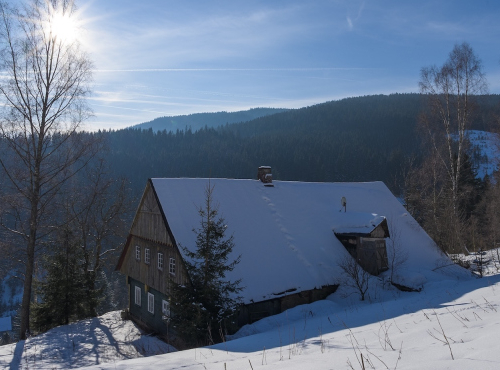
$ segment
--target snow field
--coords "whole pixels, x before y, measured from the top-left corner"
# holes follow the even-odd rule
[[[88,369],[217,369],[221,370],[242,369],[362,369],[363,363],[366,369],[496,369],[500,368],[500,353],[497,349],[500,333],[500,274],[481,279],[471,278],[450,279],[429,281],[422,292],[407,293],[391,290],[380,291],[377,299],[370,302],[360,302],[353,296],[342,298],[338,292],[323,301],[296,307],[279,315],[267,318],[241,329],[231,340],[214,346],[156,356],[93,366]]]
[[[139,329],[130,321],[123,321],[118,310],[99,317],[82,321],[72,324],[55,328],[45,333],[14,344],[0,346],[0,369],[62,369],[77,368],[94,364],[98,364],[170,352],[175,350],[165,343],[154,337],[142,335]]]
[[[473,130],[468,130],[467,133],[469,139],[473,147],[477,149],[482,158],[477,164],[478,166],[478,178],[484,179],[485,175],[492,176],[494,172],[498,170],[498,161],[500,157],[500,140],[497,134],[485,131]]]

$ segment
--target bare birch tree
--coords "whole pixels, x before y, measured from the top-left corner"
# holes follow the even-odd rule
[[[59,31],[57,22],[62,18],[70,20],[75,11],[73,0],[27,0],[21,5],[12,5],[4,1],[0,1],[0,68],[3,73],[0,84],[0,169],[10,198],[1,220],[3,229],[20,238],[23,244],[23,256],[18,257],[24,266],[22,275],[24,288],[20,316],[20,338],[24,339],[29,331],[30,307],[33,275],[38,248],[42,246],[41,240],[56,226],[53,207],[57,195],[68,179],[80,170],[97,151],[98,144],[87,142],[92,136],[79,134],[77,130],[90,114],[85,98],[89,93],[92,63],[80,47],[78,40],[66,40]]]
[[[454,46],[447,60],[442,67],[426,67],[421,70],[420,91],[428,96],[429,114],[423,115],[422,122],[431,144],[434,153],[440,160],[449,180],[450,186],[450,204],[456,224],[461,218],[458,207],[459,201],[459,181],[463,165],[464,156],[466,153],[467,131],[470,127],[473,107],[473,100],[476,95],[486,93],[487,85],[480,60],[475,54],[470,45],[466,43]]]

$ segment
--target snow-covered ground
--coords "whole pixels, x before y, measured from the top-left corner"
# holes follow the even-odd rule
[[[380,291],[377,299],[370,302],[355,301],[354,296],[347,299],[336,293],[327,300],[297,307],[276,316],[267,318],[244,328],[230,341],[215,346],[151,357],[95,366],[90,369],[230,369],[351,369],[363,369],[362,364],[368,369],[452,369],[456,370],[478,368],[483,369],[500,369],[500,353],[498,347],[500,333],[500,275],[492,275],[482,279],[447,276],[443,275],[443,280],[428,282],[422,292],[405,293],[392,290]]]
[[[154,337],[142,335],[139,329],[130,321],[122,321],[119,311],[114,311],[97,318],[85,320],[69,325],[55,328],[43,334],[18,343],[0,346],[0,369],[62,369],[77,368],[94,364],[111,363],[121,360],[161,354],[175,351],[172,347]]]
[[[495,249],[493,250],[484,251],[478,252],[471,252],[468,256],[460,255],[459,258],[464,262],[468,264],[471,271],[473,271],[479,275],[482,273],[484,275],[491,275],[500,273],[500,249]]]
[[[4,276],[0,280],[0,290],[1,294],[0,299],[0,315],[8,317],[16,315],[16,309],[21,302],[22,298],[22,285],[17,278],[14,277],[15,274],[14,271],[10,271]]]
[[[166,351],[165,347],[156,348],[158,342],[145,342],[130,322],[121,322],[118,313],[110,313],[100,318],[53,330],[45,335],[16,345],[0,347],[1,365],[11,369],[39,369],[66,368],[93,365],[86,369],[216,369],[220,370],[243,369],[362,369],[363,363],[366,369],[450,369],[457,370],[479,368],[483,370],[500,368],[500,353],[497,349],[500,335],[500,274],[493,274],[480,279],[453,269],[442,268],[421,292],[400,292],[374,277],[367,301],[361,302],[357,296],[341,289],[326,300],[296,307],[276,316],[266,318],[243,328],[230,340],[214,346],[141,358],[146,347],[150,353]]]
[[[474,154],[473,159],[478,170],[478,177],[483,179],[486,175],[491,176],[494,171],[498,170],[498,165],[500,158],[500,140],[497,134],[489,132],[476,130],[468,130],[468,137],[473,147]]]

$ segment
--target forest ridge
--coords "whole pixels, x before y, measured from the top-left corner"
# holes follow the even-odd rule
[[[156,131],[133,128],[104,132],[109,147],[108,158],[117,175],[129,178],[133,189],[140,193],[147,178],[156,177],[207,177],[254,178],[258,165],[272,165],[274,179],[298,181],[383,181],[398,195],[408,158],[413,158],[416,165],[424,154],[417,123],[425,105],[424,96],[420,94],[393,94],[349,98],[264,116],[245,122],[228,124],[222,120],[217,128],[201,128],[197,130],[190,128],[187,121],[184,129]],[[488,131],[500,109],[497,95],[485,95],[478,99],[479,105],[470,128]],[[208,117],[214,114],[199,114],[197,118]]]

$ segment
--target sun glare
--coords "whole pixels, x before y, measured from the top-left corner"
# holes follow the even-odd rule
[[[72,2],[66,3],[65,6],[63,1],[58,1],[54,7],[51,2],[46,2],[46,7],[44,13],[43,29],[46,34],[60,42],[70,44],[78,40],[82,37],[81,31],[83,23],[82,15],[80,11],[76,10]]]
[[[55,37],[61,41],[69,43],[74,42],[77,38],[77,25],[74,19],[70,16],[59,12],[55,12],[51,17],[50,24],[52,33]]]

